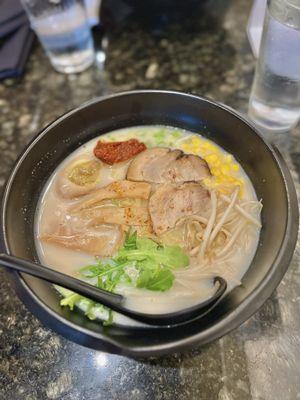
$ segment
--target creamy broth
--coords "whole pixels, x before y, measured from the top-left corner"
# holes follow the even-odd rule
[[[154,291],[135,287],[128,285],[119,285],[115,291],[126,296],[128,307],[142,312],[157,313],[172,312],[198,303],[212,294],[214,290],[211,277],[217,274],[225,278],[228,283],[228,291],[240,284],[241,279],[247,270],[257,248],[260,230],[259,224],[260,205],[257,201],[256,195],[250,180],[235,159],[214,143],[193,133],[175,128],[160,126],[140,126],[114,131],[100,137],[103,141],[121,141],[135,138],[145,143],[148,147],[167,147],[171,149],[179,149],[188,154],[192,153],[206,159],[212,173],[218,164],[218,155],[224,162],[224,177],[233,164],[232,170],[233,182],[242,182],[238,197],[239,204],[247,211],[244,211],[259,223],[248,222],[241,226],[240,231],[233,243],[234,251],[229,254],[228,259],[220,257],[218,262],[190,254],[190,266],[173,270],[175,280],[172,287],[165,291]],[[56,228],[60,223],[62,216],[68,214],[69,209],[81,201],[83,197],[63,198],[57,188],[59,177],[64,169],[74,161],[86,157],[87,161],[94,159],[93,150],[99,138],[99,136],[79,148],[68,157],[57,168],[46,186],[40,201],[36,216],[36,247],[41,262],[48,266],[78,278],[80,268],[95,262],[94,255],[57,245],[40,239]],[[124,180],[132,158],[128,161],[112,165],[102,165],[99,181],[97,188],[104,187],[113,182]],[[224,203],[229,204],[233,194],[226,193],[227,180],[224,187],[219,183],[223,176],[221,172],[221,178],[216,177],[216,181],[219,186],[210,188]],[[225,255],[226,257],[226,242],[228,246],[236,233],[226,232],[232,227],[228,222],[228,228],[224,229],[224,237],[228,234],[225,240],[219,232],[220,239],[224,240]],[[127,324],[132,322],[127,318],[114,314],[114,322]],[[95,316],[101,319],[105,314],[102,308],[95,307],[93,311]],[[82,300],[75,304],[86,312],[88,306],[86,302]],[[190,229],[196,222],[191,221],[191,225],[183,227]],[[71,224],[81,223],[73,218]],[[204,242],[205,230],[201,241],[198,247]],[[225,213],[225,209],[220,211],[220,217]],[[211,231],[217,226],[216,220]],[[65,296],[69,291],[61,291]],[[232,216],[233,223],[237,217]],[[234,213],[235,205],[230,212]],[[87,198],[93,194],[89,194],[85,194]]]

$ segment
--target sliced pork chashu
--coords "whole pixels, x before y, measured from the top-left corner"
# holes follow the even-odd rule
[[[120,225],[133,226],[140,226],[147,225],[151,226],[151,221],[147,207],[135,207],[127,206],[129,207],[106,206],[101,206],[82,210],[77,214],[81,219],[87,221],[89,226],[93,226],[105,223],[116,224]]]
[[[153,230],[157,235],[161,235],[163,233],[174,227],[176,223],[180,218],[196,214],[204,216],[207,216],[210,208],[210,196],[208,191],[200,184],[192,182],[188,182],[181,184],[175,184],[167,183],[159,186],[149,200],[149,211],[153,226]]]
[[[174,160],[168,164],[167,168],[163,171],[163,178],[167,181],[178,183],[193,181],[197,182],[203,180],[211,175],[209,168],[205,160],[198,156],[190,154],[182,154]]]
[[[108,257],[114,255],[122,244],[124,239],[124,233],[121,227],[122,226],[105,224],[94,228],[84,228],[80,231],[71,232],[66,229],[66,231],[60,230],[59,234],[46,234],[41,237],[41,239],[49,243],[61,246],[75,250],[85,252],[90,254],[104,257]]]
[[[57,223],[52,233],[40,237],[44,241],[80,251],[104,257],[114,255],[122,244],[124,237],[124,232],[127,226],[138,226],[145,227],[146,230],[152,232],[152,225],[147,205],[151,189],[151,184],[144,182],[133,182],[124,180],[114,182],[104,187],[97,189],[92,193],[76,204],[69,207],[65,210],[65,215],[61,217],[61,222]],[[116,199],[131,200],[127,206],[118,206],[109,201]]]
[[[98,203],[104,200],[109,199],[117,199],[128,198],[132,199],[134,198],[147,200],[149,198],[151,190],[151,185],[146,182],[134,182],[126,180],[121,181],[117,181],[110,184],[95,191],[84,199],[71,208],[71,211],[75,212],[93,207]]]
[[[180,150],[177,149],[173,150],[166,148],[156,148],[148,149],[136,156],[129,166],[126,176],[128,180],[137,181],[144,181],[154,183],[162,183],[171,182],[182,183],[188,181],[200,181],[211,175],[209,168],[205,160],[198,156],[185,154]]]
[[[155,178],[156,172],[151,170],[155,167],[158,161],[168,154],[170,150],[167,148],[162,148],[156,147],[158,148],[151,148],[144,151],[137,155],[130,164],[128,168],[126,177],[128,180],[139,181],[145,181],[154,182],[152,176],[153,174]]]

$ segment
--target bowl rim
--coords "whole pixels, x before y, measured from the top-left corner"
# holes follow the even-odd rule
[[[69,118],[74,114],[90,105],[118,97],[124,96],[152,94],[166,94],[191,98],[195,100],[208,103],[227,112],[249,127],[253,134],[259,137],[262,143],[271,154],[277,165],[283,180],[287,202],[287,217],[285,235],[274,261],[271,266],[269,271],[259,284],[236,308],[210,327],[191,336],[164,344],[132,347],[124,345],[108,336],[90,330],[76,324],[49,308],[31,289],[20,273],[14,271],[13,275],[16,279],[17,293],[28,306],[36,311],[40,307],[48,318],[48,325],[66,338],[70,338],[70,334],[65,331],[71,328],[78,336],[78,331],[93,340],[99,341],[109,346],[113,352],[135,356],[154,356],[166,354],[172,351],[182,351],[193,347],[198,344],[202,345],[215,340],[235,329],[254,314],[270,296],[279,284],[289,266],[297,242],[299,217],[297,195],[291,174],[282,156],[276,147],[268,143],[254,125],[242,115],[230,107],[218,102],[197,95],[171,90],[134,90],[110,94],[94,98],[83,103],[79,106],[66,112],[40,130],[27,145],[12,167],[3,192],[1,208],[1,239],[5,251],[10,255],[10,251],[6,235],[6,223],[5,218],[9,194],[16,174],[28,154],[34,147],[36,143],[64,119]],[[72,340],[89,346],[86,341],[72,335]],[[63,326],[57,326],[57,319]]]

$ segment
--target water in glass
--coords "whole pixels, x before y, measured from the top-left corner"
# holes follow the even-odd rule
[[[22,0],[29,15],[32,27],[37,34],[51,62],[55,69],[61,72],[68,73],[80,72],[90,66],[94,60],[94,50],[90,27],[88,22],[82,1],[73,0],[57,1],[44,1],[42,13],[35,10],[41,11],[41,7],[34,9],[35,13],[30,13],[30,1]],[[48,4],[52,2],[52,7]],[[35,4],[39,5],[37,0]]]
[[[300,4],[299,0],[282,0],[280,4],[275,0],[272,8],[272,0],[266,10],[265,22],[259,57],[249,103],[249,116],[258,124],[265,128],[274,130],[283,131],[287,130],[296,125],[300,117]],[[299,8],[295,10],[289,9],[293,18],[286,19],[287,12],[284,13],[282,4],[286,2],[290,2],[291,7],[296,7],[295,3],[299,2]],[[299,13],[299,19],[298,21],[297,12]]]

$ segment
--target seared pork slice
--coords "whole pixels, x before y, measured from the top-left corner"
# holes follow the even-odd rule
[[[147,149],[136,156],[130,164],[127,173],[127,179],[134,181],[143,181],[156,182],[155,178],[157,174],[159,160],[171,151],[167,148],[161,148],[157,147],[155,148]]]
[[[169,148],[167,152],[156,159],[153,159],[146,164],[148,165],[141,170],[141,176],[143,181],[147,181],[155,183],[163,183],[169,180],[165,178],[164,173],[168,168],[169,165],[173,163],[179,157],[183,154],[181,150],[176,150],[170,151]],[[133,164],[130,164],[127,174],[127,177],[129,171]],[[144,153],[139,153],[142,154]]]
[[[181,184],[173,184],[167,183],[158,187],[158,188],[150,198],[149,203],[149,210],[153,226],[153,231],[158,235],[163,233],[174,227],[178,220],[183,217],[196,214],[198,215],[205,216],[208,214],[210,207],[210,196],[208,191],[200,184],[192,182],[188,182]]]
[[[190,181],[200,181],[206,177],[210,176],[210,171],[206,161],[198,156],[185,154],[180,150],[177,149],[173,150],[166,148],[152,148],[146,150],[135,157],[129,166],[127,173],[127,179],[135,181],[145,181],[153,183],[157,183],[176,182],[180,183]]]
[[[98,256],[106,257],[114,255],[122,244],[124,239],[124,234],[121,227],[117,225],[112,225],[106,224],[93,228],[83,229],[82,232],[78,231],[73,233],[67,232],[64,236],[62,231],[58,234],[46,234],[41,237],[41,240],[60,246]]]
[[[146,182],[134,182],[126,180],[121,181],[117,181],[110,184],[95,191],[83,200],[72,207],[71,211],[75,212],[92,207],[103,200],[109,199],[130,198],[135,198],[147,200],[149,197],[151,189],[151,185]]]
[[[205,160],[198,156],[190,154],[184,154],[178,157],[167,166],[163,173],[163,178],[167,181],[173,182],[180,183],[191,181],[197,182],[211,175],[209,168]]]
[[[151,225],[151,221],[147,207],[125,207],[123,208],[115,206],[101,206],[82,210],[78,214],[79,218],[87,222],[89,226],[93,226],[104,223],[105,223],[134,226],[135,225]]]
[[[153,234],[153,232],[151,220],[149,216],[150,222],[150,224],[148,225],[133,225],[129,226],[123,225],[122,227],[125,232],[136,232],[138,236],[145,236],[150,238]]]

